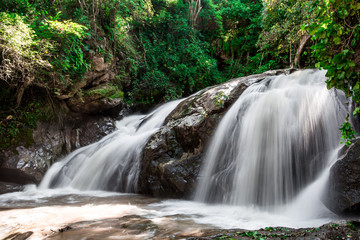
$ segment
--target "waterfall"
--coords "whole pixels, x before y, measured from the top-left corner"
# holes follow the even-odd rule
[[[125,118],[117,123],[118,130],[99,141],[88,146],[79,149],[70,154],[60,161],[56,163],[48,170],[39,187],[43,189],[48,188],[58,188],[69,187],[81,190],[105,190],[127,192],[136,192],[140,169],[141,153],[146,143],[153,133],[155,133],[163,123],[165,119],[181,100],[177,100],[163,105],[147,115],[133,115]]]
[[[221,203],[244,206],[257,206],[267,209],[271,209],[289,202],[297,196],[299,192],[316,179],[326,167],[330,156],[338,145],[340,140],[339,127],[344,120],[347,110],[345,103],[346,99],[343,93],[333,89],[329,91],[326,87],[325,80],[325,71],[306,70],[295,72],[289,75],[270,76],[252,85],[245,91],[228,111],[221,121],[213,137],[205,157],[195,198],[200,201]]]

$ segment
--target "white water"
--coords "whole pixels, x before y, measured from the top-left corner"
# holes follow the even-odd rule
[[[47,239],[57,235],[58,230],[70,225],[75,231],[73,239],[144,239],[171,239],[171,236],[187,235],[196,236],[202,231],[211,228],[221,228],[226,229],[239,228],[251,230],[268,227],[291,227],[296,228],[320,226],[336,218],[329,213],[317,208],[313,215],[300,215],[291,211],[292,209],[283,208],[281,213],[268,212],[256,207],[249,207],[220,204],[214,205],[192,201],[176,200],[167,200],[163,201],[135,194],[121,194],[112,192],[90,191],[80,191],[68,188],[39,190],[35,186],[31,186],[25,191],[0,195],[0,240],[17,232],[23,233],[29,231],[35,232],[29,240]],[[147,219],[159,229],[155,231],[151,228],[132,233],[125,227],[120,227],[125,221],[122,217],[135,215]],[[67,236],[60,235],[60,239],[69,240]],[[294,205],[300,204],[294,201]],[[174,239],[185,239],[178,237]],[[82,237],[78,236],[79,231]]]
[[[96,143],[74,152],[55,165],[48,171],[39,188],[32,187],[23,192],[0,195],[0,239],[13,233],[31,231],[35,232],[30,239],[44,239],[52,236],[57,229],[82,221],[100,222],[106,219],[116,218],[115,222],[120,222],[119,217],[137,215],[148,219],[159,227],[160,231],[145,230],[140,234],[129,234],[126,229],[103,225],[99,227],[85,228],[84,235],[92,239],[162,239],[168,236],[183,233],[196,235],[202,229],[218,227],[223,228],[240,228],[252,230],[270,226],[299,227],[316,227],[336,219],[321,203],[320,197],[327,179],[331,162],[335,161],[339,138],[338,129],[343,120],[346,109],[341,103],[345,98],[339,93],[326,90],[324,72],[308,70],[294,73],[289,76],[282,76],[271,77],[248,88],[223,118],[214,136],[205,160],[206,163],[201,173],[202,179],[196,194],[197,201],[169,200],[162,201],[134,194],[122,194],[88,190],[112,190],[132,192],[136,191],[141,152],[148,139],[159,127],[178,102],[173,102],[157,109],[149,115],[130,116],[117,123],[118,130]],[[103,237],[109,232],[109,238]]]
[[[296,198],[300,191],[320,176],[328,164],[334,150],[339,144],[339,127],[344,120],[347,108],[343,103],[346,99],[340,92],[327,90],[325,83],[325,71],[306,70],[296,72],[290,75],[283,75],[270,77],[249,87],[239,98],[226,114],[219,125],[207,152],[201,174],[202,179],[196,193],[196,199],[200,201],[220,203],[247,207],[256,205],[262,209],[271,211],[283,206]],[[319,197],[321,186],[309,193],[312,199]],[[318,202],[314,200],[311,204],[318,206]]]
[[[133,115],[125,118],[117,123],[118,130],[98,142],[79,149],[70,154],[62,160],[54,164],[47,172],[40,185],[40,189],[69,187],[81,190],[105,190],[125,192],[136,192],[140,168],[140,159],[143,148],[150,137],[163,123],[165,119],[181,100],[177,100],[163,105],[147,115]]]

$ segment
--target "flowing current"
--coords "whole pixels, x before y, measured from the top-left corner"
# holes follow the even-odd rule
[[[140,170],[140,159],[142,151],[146,143],[152,134],[161,126],[165,119],[181,100],[177,100],[163,105],[147,115],[133,115],[125,118],[117,123],[118,130],[98,142],[77,150],[70,154],[61,161],[53,165],[46,174],[40,185],[41,189],[52,188],[58,188],[69,187],[81,190],[105,190],[123,192],[137,192],[138,179]]]
[[[320,200],[323,188],[327,180],[331,163],[336,160],[340,141],[339,128],[347,113],[346,98],[341,92],[326,89],[324,71],[305,70],[288,75],[272,76],[255,83],[247,88],[222,119],[211,141],[204,159],[195,196],[196,201],[172,200],[161,200],[139,195],[103,191],[136,192],[143,148],[152,134],[156,132],[170,113],[180,101],[176,101],[165,104],[147,115],[135,115],[127,117],[117,123],[118,130],[98,142],[75,151],[49,169],[39,187],[29,186],[25,191],[0,195],[0,239],[21,232],[33,231],[30,239],[169,239],[176,235],[176,240],[195,235],[209,228],[229,228],[256,229],[272,226],[282,226],[295,228],[320,226],[337,218],[323,206]],[[70,225],[72,230],[65,233],[55,231]]]
[[[259,206],[266,209],[271,209],[275,206],[279,206],[290,201],[307,185],[316,179],[329,163],[334,150],[339,144],[339,127],[344,120],[347,110],[344,104],[346,98],[341,92],[327,89],[325,83],[325,71],[306,70],[296,72],[292,74],[269,77],[250,86],[245,91],[226,114],[217,129],[205,158],[205,165],[201,173],[202,179],[196,194],[196,199],[207,202],[214,202],[244,206]]]

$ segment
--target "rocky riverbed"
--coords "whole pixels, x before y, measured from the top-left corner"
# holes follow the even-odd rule
[[[360,235],[360,222],[357,220],[344,220],[331,223],[315,228],[302,228],[298,229],[282,227],[267,227],[256,230],[234,229],[227,230],[215,229],[189,229],[191,223],[190,222],[179,225],[170,225],[156,224],[146,218],[136,215],[130,215],[120,218],[116,218],[98,221],[86,221],[74,223],[61,228],[52,230],[48,237],[43,239],[62,240],[91,239],[123,239],[129,240],[135,239],[174,240],[178,239],[197,240],[208,240],[255,239],[259,240],[266,239],[322,239],[326,240],[331,239],[359,239]],[[20,240],[31,239],[33,232],[29,231],[24,233],[15,233],[8,236],[4,239]],[[187,229],[179,229],[187,224]]]
[[[214,230],[205,232],[202,237],[188,237],[185,239],[194,240],[207,240],[214,239],[218,240],[223,239],[245,239],[243,240],[250,239],[307,239],[307,240],[314,239],[359,239],[360,235],[360,222],[357,220],[350,220],[346,221],[341,221],[328,224],[315,228],[302,228],[298,229],[281,227],[267,227],[252,231],[241,229],[235,229],[223,231]]]

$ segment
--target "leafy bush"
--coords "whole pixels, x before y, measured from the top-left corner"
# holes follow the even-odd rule
[[[357,107],[353,113],[356,116],[360,110],[359,106],[360,104],[360,28],[360,3],[355,0],[331,0],[323,2],[316,10],[318,17],[315,22],[307,26],[317,43],[312,48],[312,54],[317,60],[316,67],[326,69],[328,78],[327,85],[329,89],[333,87],[343,90],[348,97],[352,97]],[[341,126],[340,130],[342,131],[343,139],[348,145],[354,136],[354,132],[347,118],[345,123]]]
[[[30,0],[1,0],[0,8],[0,12],[15,12],[21,15],[24,15],[32,10],[32,6],[29,1]]]
[[[37,36],[40,39],[45,39],[52,43],[53,46],[52,51],[52,56],[50,59],[51,64],[54,66],[54,70],[59,73],[64,85],[70,84],[73,80],[78,78],[89,69],[89,65],[88,61],[84,56],[82,41],[86,35],[87,28],[84,26],[69,20],[62,21],[54,20],[46,20],[46,19],[39,22],[37,25],[33,25]]]
[[[143,54],[143,57],[138,65],[139,67],[133,72],[134,86],[131,91],[133,100],[155,102],[177,98],[188,95],[207,86],[215,84],[223,81],[223,77],[217,67],[217,61],[211,57],[209,52],[210,44],[202,40],[200,33],[189,25],[185,4],[180,2],[161,6],[155,11],[154,16],[150,16],[144,23],[134,23],[134,31],[139,33],[138,44],[140,47],[137,51]]]
[[[303,1],[291,0],[281,0],[277,1],[268,1],[264,2],[264,9],[262,15],[262,28],[259,40],[258,45],[262,51],[273,56],[272,60],[276,61],[281,68],[293,66],[294,67],[299,67],[300,62],[296,62],[296,53],[300,50],[301,42],[303,41],[307,42],[309,38],[308,32],[301,28],[303,25],[311,23],[316,17],[315,11],[322,0],[307,0]],[[302,66],[309,65],[309,61],[312,61],[310,55],[302,55],[303,60],[302,62]],[[309,40],[305,48],[309,50],[311,44]]]
[[[25,23],[24,18],[16,14],[10,14],[2,12],[0,14],[0,22],[2,23],[0,26],[0,52],[2,52],[2,56],[0,58],[0,80],[6,81],[10,85],[16,87],[24,82],[34,78],[39,71],[51,68],[50,63],[46,60],[45,60],[48,55],[48,50],[52,48],[52,45],[47,41],[36,39],[34,32],[29,25]]]

